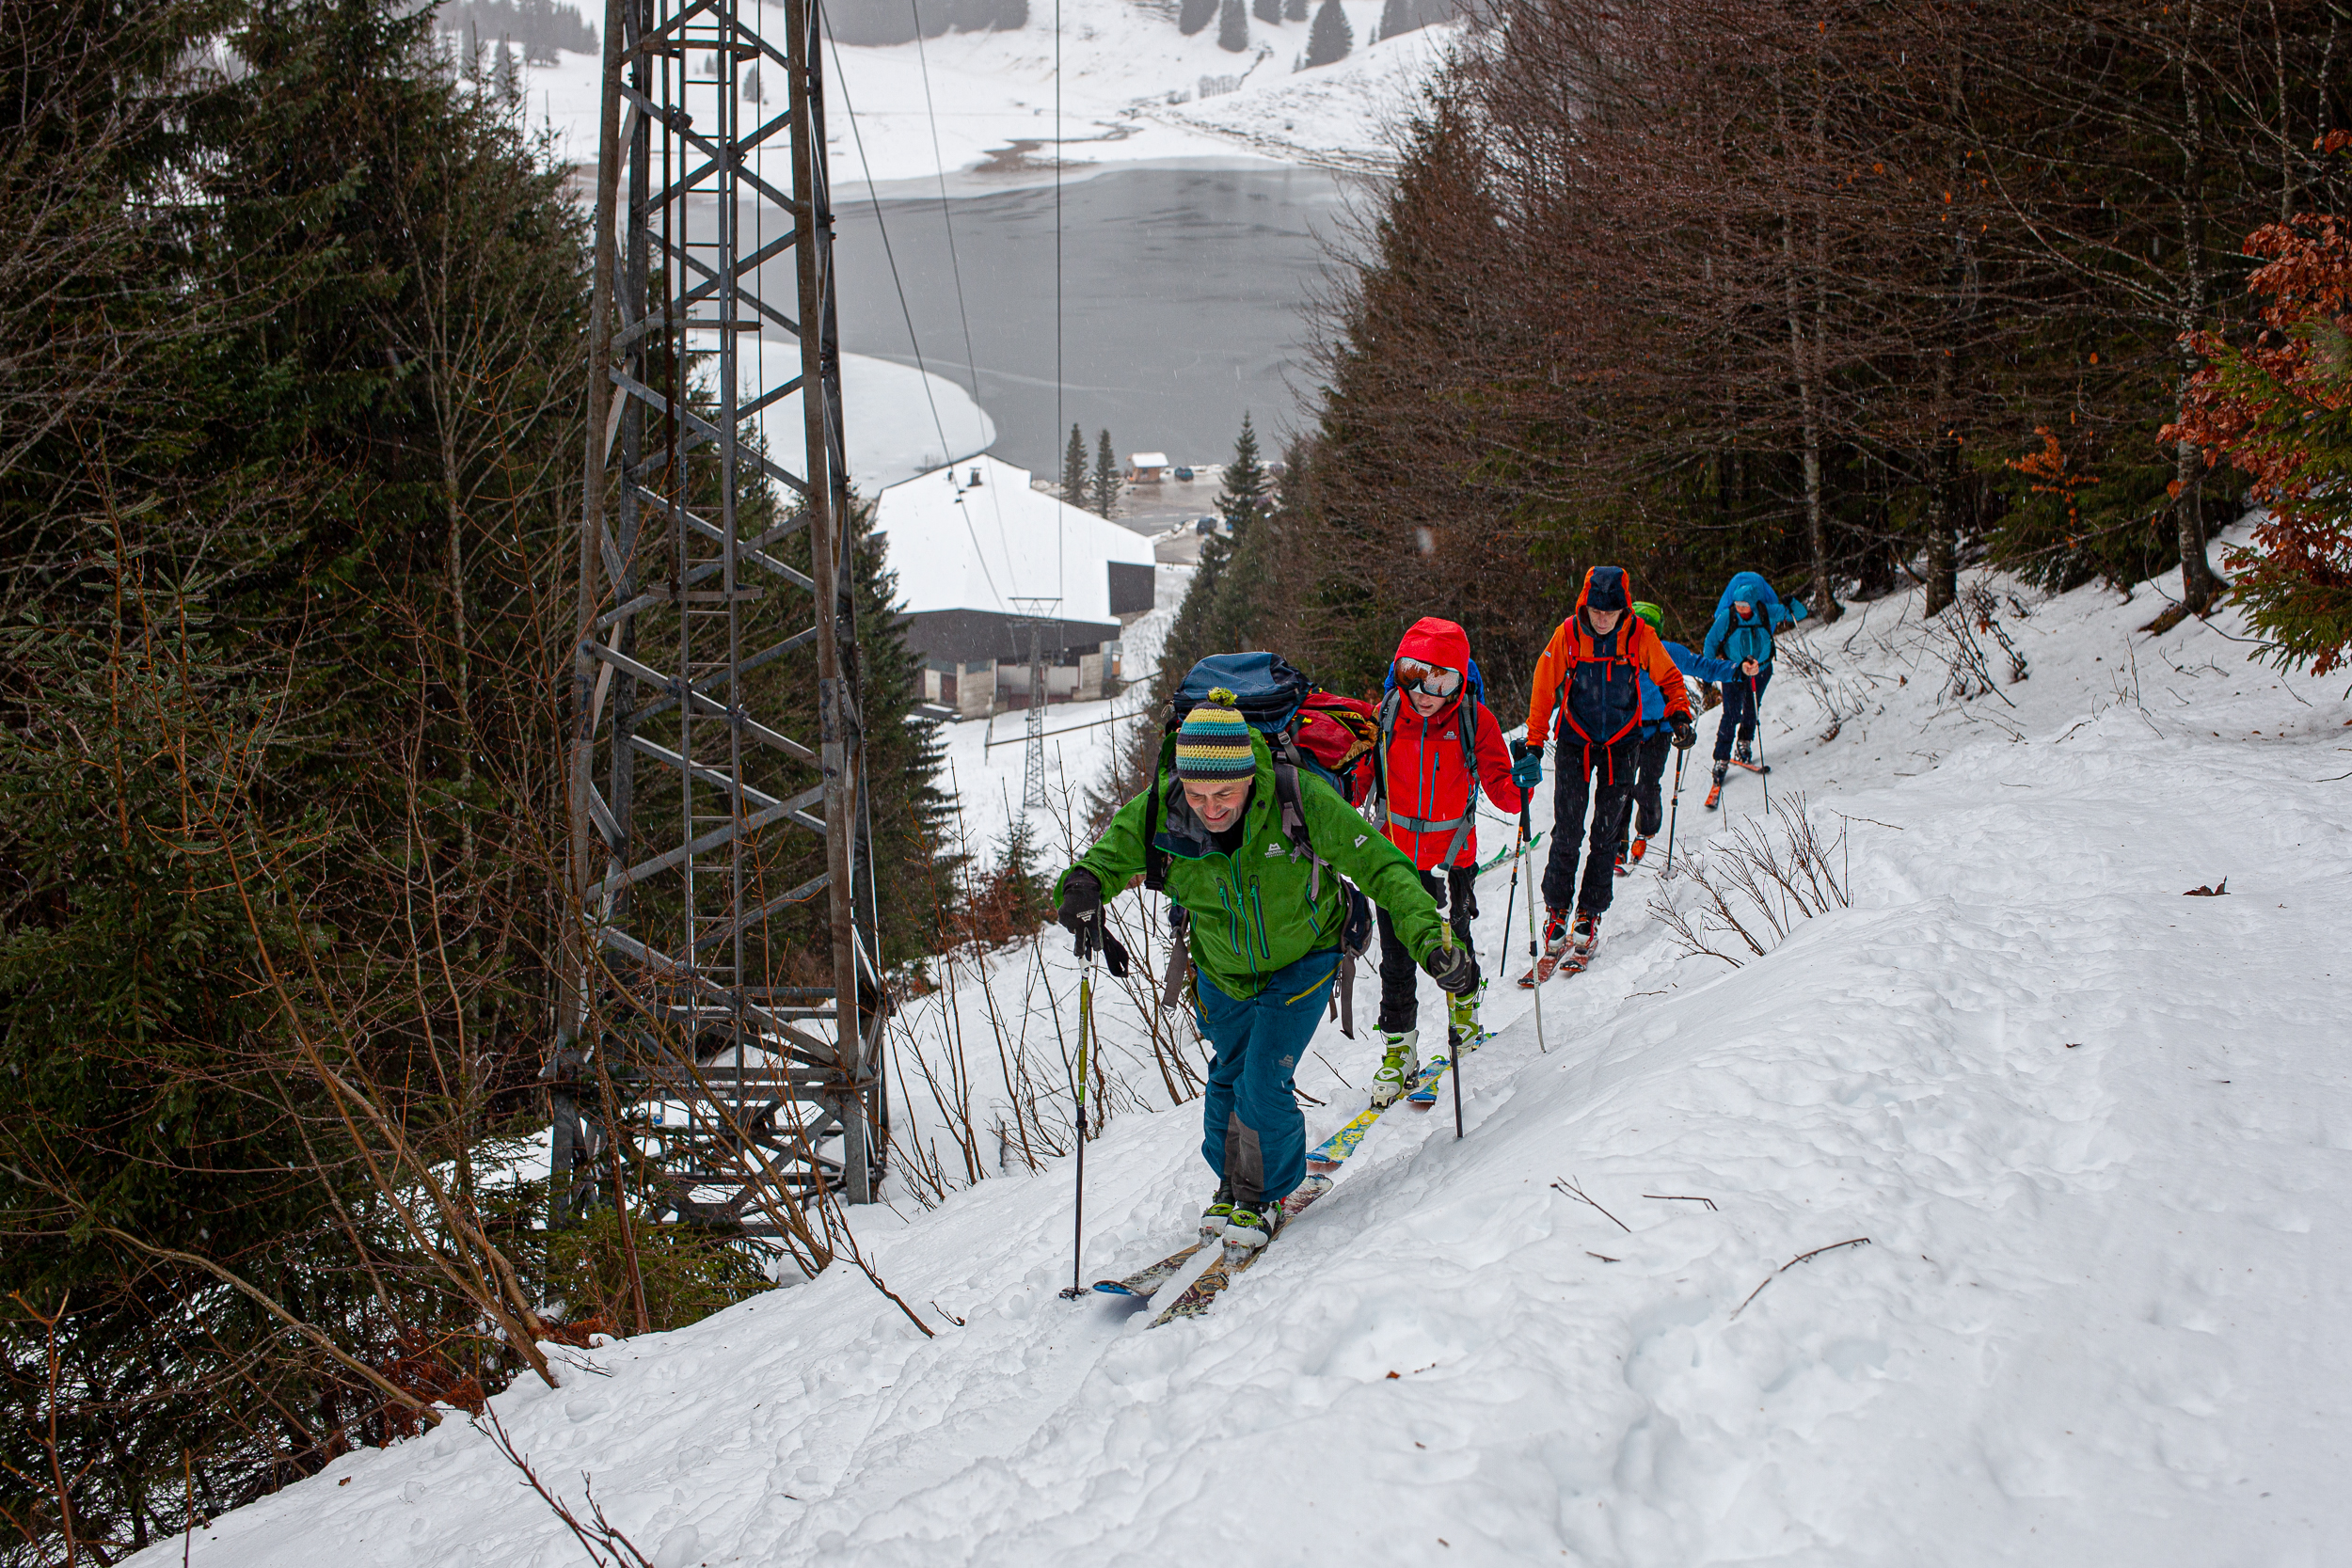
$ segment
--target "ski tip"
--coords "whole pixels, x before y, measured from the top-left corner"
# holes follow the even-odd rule
[[[1092,1287],[1093,1291],[1109,1295],[1123,1297],[1132,1297],[1135,1293],[1126,1288],[1122,1283],[1113,1280],[1096,1281]]]

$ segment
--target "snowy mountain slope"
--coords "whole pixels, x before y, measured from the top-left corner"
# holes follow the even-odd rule
[[[1236,55],[1218,46],[1215,26],[1187,38],[1160,11],[1125,0],[1064,0],[1058,51],[1065,178],[1112,165],[1243,157],[1365,167],[1386,163],[1397,117],[1461,29],[1443,24],[1373,44],[1382,0],[1345,0],[1357,50],[1333,66],[1294,73],[1309,24],[1251,23],[1251,48]],[[1051,181],[1057,61],[1053,6],[1039,4],[1023,29],[944,34],[920,45],[839,46],[827,55],[834,106],[829,128],[835,191],[844,200],[912,181],[915,196],[935,195],[937,174],[968,172],[963,191]],[[554,129],[563,156],[592,163],[598,135],[598,55],[565,51],[555,65],[526,67],[524,86],[531,118]],[[782,37],[782,8],[774,8],[775,36]]]
[[[516,1385],[496,1408],[546,1482],[577,1502],[583,1469],[613,1518],[657,1563],[1027,1563],[1134,1558],[1235,1562],[2189,1564],[2344,1561],[2352,1522],[2339,1477],[2352,1428],[2338,1401],[2352,1357],[2333,1320],[2352,1278],[2344,1247],[2352,1122],[2342,945],[2352,926],[2351,708],[2339,689],[2246,664],[2233,616],[2129,640],[2159,604],[2088,591],[2000,612],[2031,677],[1964,704],[1944,696],[1951,665],[1903,597],[1805,639],[1843,722],[1830,742],[1790,667],[1765,701],[1776,807],[1805,787],[1817,820],[1850,832],[1851,900],[1739,967],[1683,955],[1642,906],[1660,884],[1646,869],[1625,880],[1593,972],[1546,989],[1543,1053],[1522,992],[1490,996],[1501,1037],[1467,1063],[1467,1139],[1454,1141],[1449,1111],[1384,1119],[1326,1199],[1204,1321],[1160,1330],[1107,1297],[1067,1304],[1070,1168],[978,1183],[926,1214],[861,1224],[879,1270],[939,1331],[929,1340],[847,1270],[674,1333],[604,1347],[558,1391]],[[573,1562],[580,1552],[481,1437],[457,1421],[430,1437],[362,1455],[196,1533],[190,1560],[235,1565]],[[1118,1117],[1089,1156],[1087,1275],[1142,1260],[1181,1238],[1207,1188],[1193,1107]],[[1315,1133],[1349,1112],[1371,1053],[1327,1027],[1300,1080]],[[1761,807],[1756,779],[1739,779],[1719,819],[1683,800],[1677,857]],[[1482,887],[1481,949],[1496,950],[1508,866]],[[1104,1009],[1106,1035],[1137,1027],[1121,1004]],[[2226,897],[2180,896],[2226,875]]]

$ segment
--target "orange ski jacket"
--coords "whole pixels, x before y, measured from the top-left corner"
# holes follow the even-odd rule
[[[1555,631],[1538,661],[1532,684],[1526,739],[1535,747],[1552,737],[1554,714],[1558,715],[1563,753],[1572,739],[1583,748],[1584,765],[1589,769],[1594,747],[1603,748],[1613,784],[1615,743],[1639,729],[1642,721],[1639,671],[1648,673],[1664,698],[1666,718],[1690,717],[1692,709],[1684,680],[1654,630],[1628,609],[1610,636],[1597,639],[1584,617],[1596,574],[1606,571],[1624,576],[1621,568],[1595,567],[1587,571],[1573,612]],[[1629,606],[1634,598],[1629,576],[1624,590]]]

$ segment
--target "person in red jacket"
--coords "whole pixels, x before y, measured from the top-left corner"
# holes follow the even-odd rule
[[[1687,750],[1696,739],[1685,682],[1653,628],[1631,613],[1632,592],[1624,569],[1600,565],[1587,571],[1574,613],[1560,625],[1538,661],[1532,685],[1526,744],[1539,751],[1558,722],[1553,838],[1541,888],[1548,907],[1543,957],[1524,985],[1538,983],[1572,955],[1579,969],[1597,946],[1600,921],[1613,900],[1614,850],[1622,840],[1636,782],[1643,714],[1642,674],[1646,673],[1661,694],[1675,746]],[[1591,836],[1580,888],[1577,877],[1577,849],[1584,830],[1588,787],[1593,800]],[[1576,895],[1574,925],[1567,918],[1571,895]]]
[[[1421,873],[1423,887],[1447,910],[1459,946],[1470,951],[1476,856],[1474,778],[1498,808],[1515,814],[1525,800],[1496,719],[1467,683],[1471,665],[1468,635],[1456,623],[1427,616],[1409,628],[1396,649],[1380,714],[1381,736],[1375,819]],[[1378,916],[1382,990],[1378,1024],[1385,1051],[1371,1091],[1374,1105],[1391,1104],[1419,1075],[1415,964],[1383,910]],[[1473,1028],[1467,1044],[1474,1044],[1483,1033]]]

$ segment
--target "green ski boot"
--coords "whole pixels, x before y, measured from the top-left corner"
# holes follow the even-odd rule
[[[1232,1196],[1230,1182],[1221,1181],[1209,1204],[1205,1207],[1200,1222],[1200,1233],[1204,1243],[1216,1241],[1222,1236],[1233,1212]]]
[[[1470,996],[1448,999],[1449,1035],[1459,1052],[1464,1053],[1479,1049],[1489,1037],[1478,1019],[1478,993]]]
[[[1262,1201],[1255,1206],[1236,1205],[1232,1207],[1223,1233],[1223,1239],[1229,1247],[1258,1248],[1264,1246],[1279,1229],[1287,1216],[1285,1206],[1280,1201]]]
[[[1381,1031],[1385,1053],[1381,1064],[1374,1076],[1371,1088],[1371,1104],[1376,1108],[1394,1103],[1417,1079],[1422,1067],[1417,1053],[1418,1030],[1414,1029],[1400,1032]]]

